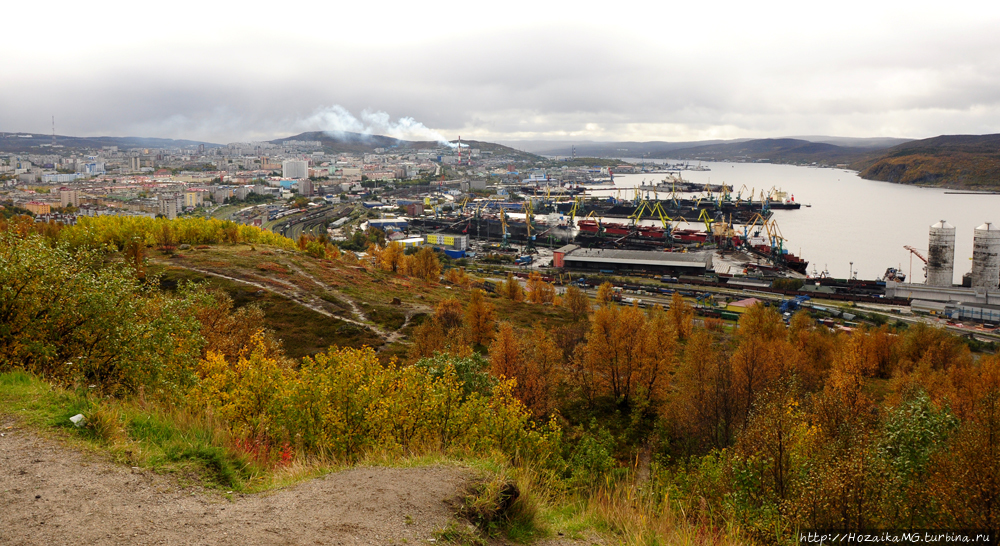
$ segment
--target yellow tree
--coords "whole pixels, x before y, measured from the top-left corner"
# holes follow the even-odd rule
[[[414,329],[413,342],[409,349],[408,356],[414,360],[433,356],[435,352],[439,352],[444,350],[446,345],[446,341],[445,331],[438,322],[431,317],[430,316]]]
[[[826,327],[817,328],[815,323],[806,311],[799,311],[792,316],[788,331],[788,337],[793,353],[794,369],[799,378],[802,385],[806,390],[813,391],[818,390],[831,365],[835,346],[835,335]]]
[[[563,298],[563,304],[570,313],[574,321],[576,321],[586,317],[590,309],[590,301],[586,294],[576,286],[571,285],[567,289]]]
[[[731,369],[728,359],[720,353],[721,344],[713,332],[703,328],[695,329],[685,346],[682,361],[677,373],[677,395],[673,398],[676,423],[686,432],[685,436],[703,444],[702,448],[714,447],[721,448],[728,446],[733,434],[734,404],[735,399]]]
[[[493,305],[486,300],[484,292],[478,289],[473,289],[465,313],[465,320],[469,333],[469,339],[471,343],[478,345],[485,345],[491,342],[493,338],[496,322]]]
[[[637,376],[637,380],[650,399],[661,399],[662,392],[667,386],[666,381],[675,366],[674,360],[677,349],[677,333],[672,327],[666,314],[660,306],[656,306],[648,312],[645,323],[645,332],[644,349],[646,353],[644,363]]]
[[[521,339],[521,346],[526,357],[524,376],[518,381],[524,380],[524,398],[519,397],[532,412],[533,416],[540,418],[550,413],[553,406],[552,398],[554,389],[561,379],[562,352],[547,329],[539,323],[532,330],[525,333]]]
[[[379,267],[385,270],[395,273],[399,270],[404,260],[404,246],[398,242],[394,241],[388,244],[385,248],[381,250],[376,257]]]
[[[596,298],[599,305],[604,306],[608,305],[613,299],[613,285],[609,282],[603,282],[598,288]]]
[[[496,337],[490,345],[489,353],[490,357],[490,370],[493,375],[499,378],[516,379],[523,374],[524,360],[523,351],[510,323],[505,321],[500,323]]]
[[[619,403],[629,405],[636,389],[640,384],[639,377],[647,362],[646,322],[643,313],[635,306],[623,308],[606,305],[594,312],[585,350],[585,365],[593,379],[596,387]]]
[[[849,415],[857,413],[868,407],[870,401],[863,391],[868,377],[872,377],[877,369],[877,363],[870,358],[867,346],[869,342],[866,338],[865,332],[855,332],[855,335],[848,336],[840,341],[835,352],[827,386],[838,395],[838,399]]]
[[[435,309],[434,320],[443,328],[446,333],[450,331],[461,327],[463,318],[463,310],[459,301],[454,298],[447,298],[438,303]]]
[[[429,247],[425,246],[412,256],[412,260],[410,275],[423,279],[428,282],[435,282],[439,279],[441,268],[440,263],[434,251]]]
[[[738,344],[731,360],[739,397],[740,409],[745,427],[756,395],[771,382],[783,374],[791,361],[785,328],[780,316],[772,309],[758,303],[749,309],[740,319],[738,330]]]
[[[516,277],[512,273],[508,273],[507,276],[506,281],[498,284],[497,291],[500,295],[516,302],[524,301],[524,290]]]
[[[675,291],[672,297],[668,314],[669,322],[674,331],[679,339],[686,339],[691,335],[693,324],[694,309],[684,301],[679,292]]]
[[[534,272],[529,275],[527,283],[529,301],[540,304],[547,303],[552,303],[555,297],[555,290],[553,285],[544,281],[539,272]]]
[[[490,346],[490,371],[496,377],[516,380],[512,393],[537,417],[545,416],[550,411],[550,393],[555,371],[558,367],[559,359],[559,351],[543,328],[538,327],[533,331],[519,337],[509,322],[504,321],[500,325],[496,337]]]
[[[457,286],[468,287],[471,282],[469,277],[463,268],[451,267],[445,274],[445,279],[447,282]]]

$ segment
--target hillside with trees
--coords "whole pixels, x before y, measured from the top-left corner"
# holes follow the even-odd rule
[[[752,306],[736,324],[696,318],[692,306],[676,292],[669,305],[646,309],[615,303],[610,283],[589,294],[573,286],[560,290],[536,273],[521,281],[512,274],[490,285],[428,249],[412,252],[369,232],[363,256],[309,236],[293,241],[255,228],[214,220],[87,218],[70,227],[15,217],[0,222],[0,403],[14,414],[90,443],[132,467],[200,469],[203,481],[228,490],[263,491],[285,482],[288,467],[308,468],[299,477],[370,461],[443,460],[489,468],[493,478],[465,514],[483,537],[503,535],[520,542],[588,529],[625,544],[792,544],[799,529],[998,529],[1000,506],[1000,357],[972,352],[966,341],[931,326],[896,323],[835,332],[800,311],[786,324],[772,307]],[[304,333],[288,313],[288,307],[306,308],[319,329]],[[68,417],[85,414],[86,427],[70,427]]]
[[[878,155],[857,162],[851,167],[859,170],[862,178],[905,184],[974,188],[980,187],[993,189],[1000,185],[1000,135],[946,135],[907,143],[893,147]]]

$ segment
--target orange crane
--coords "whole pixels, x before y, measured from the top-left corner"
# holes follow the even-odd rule
[[[912,284],[912,261],[914,254],[922,261],[927,265],[927,260],[917,249],[913,247],[908,245],[904,245],[904,249],[908,250],[910,253],[910,264],[909,279]],[[926,270],[925,273],[926,276]]]

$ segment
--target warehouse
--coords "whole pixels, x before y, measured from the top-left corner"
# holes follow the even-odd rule
[[[611,249],[591,249],[562,247],[558,251],[559,257],[553,261],[568,269],[585,269],[615,272],[630,271],[641,271],[661,274],[684,275],[700,275],[712,269],[712,252],[680,252],[642,251]]]

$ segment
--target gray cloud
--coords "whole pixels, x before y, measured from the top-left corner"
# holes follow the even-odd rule
[[[737,5],[701,12],[678,6],[648,11],[593,11],[594,22],[562,21],[557,16],[527,26],[514,24],[487,26],[487,17],[440,20],[412,8],[401,8],[414,22],[390,18],[383,33],[378,16],[365,22],[371,33],[340,37],[324,18],[337,12],[316,13],[317,28],[306,25],[291,34],[276,28],[295,19],[277,17],[267,32],[241,33],[220,18],[220,38],[212,38],[213,24],[202,21],[176,34],[151,32],[137,44],[115,44],[111,37],[89,49],[88,41],[63,43],[65,54],[0,50],[0,64],[19,77],[0,89],[0,130],[48,132],[49,117],[55,113],[60,133],[84,135],[111,134],[190,138],[220,142],[272,138],[307,130],[333,129],[383,133],[404,138],[560,138],[677,140],[822,133],[857,136],[930,136],[934,134],[1000,132],[1000,37],[996,10],[959,18],[960,6],[941,16],[876,10],[843,14],[797,13],[801,6],[755,10]],[[439,18],[448,10],[427,8]]]

